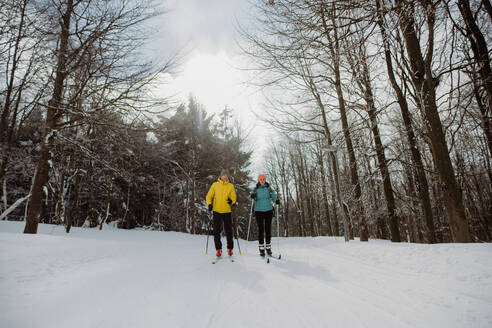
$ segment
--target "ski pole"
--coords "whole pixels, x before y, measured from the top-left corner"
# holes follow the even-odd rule
[[[251,221],[255,200],[253,198],[250,211],[250,213],[248,226],[247,241],[249,241],[249,235],[250,231]]]
[[[238,234],[238,229],[236,232],[236,237],[239,253],[241,255],[242,255],[239,241]]]
[[[280,255],[279,240],[279,216],[280,218],[279,206],[280,205],[276,204],[276,212],[277,218],[276,216],[277,222],[277,249]]]
[[[205,254],[207,255],[208,253],[209,236],[210,234],[210,223],[212,219],[211,218],[212,211],[209,211],[209,215],[208,216],[209,220],[207,226],[208,227],[207,231],[207,235],[206,250]]]
[[[277,220],[277,239],[279,236],[279,206],[280,205],[276,204],[276,208]]]
[[[238,235],[239,235],[238,228],[238,224],[236,224],[236,237],[239,253],[241,255],[242,255],[240,247]],[[237,207],[237,203],[235,203],[236,206],[234,207]],[[233,220],[232,220],[233,222],[235,221]],[[236,212],[237,214],[237,211]],[[231,214],[232,216],[232,213]]]

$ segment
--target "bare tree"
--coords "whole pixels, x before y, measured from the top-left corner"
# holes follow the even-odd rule
[[[417,189],[421,200],[422,211],[424,215],[427,229],[427,239],[429,243],[435,243],[435,231],[432,211],[429,194],[429,188],[422,161],[420,152],[417,147],[417,142],[412,123],[411,115],[408,107],[408,103],[403,93],[402,89],[398,83],[395,76],[391,54],[388,31],[384,19],[382,6],[380,0],[376,0],[377,12],[377,23],[380,29],[384,51],[386,67],[389,80],[397,98],[405,128],[407,138],[413,161],[415,165],[417,178],[419,184]]]
[[[435,5],[430,1],[422,1],[428,32],[427,51],[423,56],[413,16],[415,13],[415,1],[396,0],[396,9],[400,19],[399,24],[404,38],[411,71],[412,82],[418,95],[424,121],[429,137],[434,161],[439,174],[444,203],[449,221],[453,238],[457,242],[470,242],[471,240],[467,221],[464,210],[461,191],[456,182],[455,176],[436,103],[436,88],[437,82],[433,76],[432,63],[434,47]]]
[[[51,152],[55,140],[60,129],[82,119],[89,122],[91,116],[101,110],[125,111],[129,113],[139,107],[137,101],[139,95],[143,95],[144,90],[167,66],[155,67],[134,58],[143,39],[137,27],[156,14],[150,2],[135,3],[131,1],[122,1],[116,5],[98,0],[83,2],[72,0],[61,0],[56,2],[48,3],[43,10],[58,23],[58,33],[55,37],[56,42],[51,43],[56,46],[55,55],[56,61],[51,97],[46,106],[46,116],[44,134],[32,188],[32,197],[24,233],[36,233],[38,223],[42,213],[42,202],[51,164]],[[140,97],[138,101],[145,105],[145,97]],[[68,86],[68,82],[73,82],[74,89]],[[76,109],[85,109],[77,113]]]
[[[0,189],[0,195],[5,208],[7,205],[7,182],[3,179],[12,155],[12,148],[18,138],[23,123],[29,116],[45,90],[45,83],[41,82],[40,73],[43,61],[42,57],[43,53],[38,31],[33,27],[36,19],[33,14],[32,1],[28,0],[14,2],[1,2],[1,20],[6,24],[1,26],[0,41],[0,60],[2,64],[0,71],[4,78],[5,84],[0,84],[0,107],[1,111],[0,124],[0,186],[6,186]]]

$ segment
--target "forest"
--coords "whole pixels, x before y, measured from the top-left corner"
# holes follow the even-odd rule
[[[263,155],[266,176],[280,198],[279,224],[281,236],[342,236],[363,241],[376,238],[396,242],[437,243],[492,242],[492,73],[490,63],[492,27],[492,7],[489,0],[371,0],[367,1],[303,0],[264,0],[253,2],[252,25],[238,25],[240,46],[254,76],[249,82],[265,96],[264,116],[278,136]],[[204,196],[223,168],[229,170],[239,198],[233,212],[236,234],[246,239],[251,206],[246,199],[258,173],[250,170],[255,135],[247,135],[231,108],[225,107],[219,115],[210,115],[192,94],[186,102],[158,95],[156,89],[179,65],[178,58],[159,60],[143,51],[151,35],[151,21],[163,13],[154,1],[52,0],[0,0],[0,219],[26,222],[24,233],[37,233],[38,223],[63,224],[68,234],[72,226],[102,229],[107,222],[123,229],[140,228],[201,234],[209,233],[209,219]]]

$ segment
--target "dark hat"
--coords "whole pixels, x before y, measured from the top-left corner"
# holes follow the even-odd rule
[[[222,169],[220,173],[219,177],[221,177],[225,175],[229,177],[229,173],[226,169]]]

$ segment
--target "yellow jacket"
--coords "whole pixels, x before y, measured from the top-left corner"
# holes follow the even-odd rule
[[[207,206],[213,202],[213,211],[220,213],[231,213],[231,206],[227,203],[228,199],[232,200],[232,204],[236,203],[236,195],[234,187],[232,183],[222,181],[220,178],[217,182],[213,183],[208,192],[206,196],[206,202]]]

